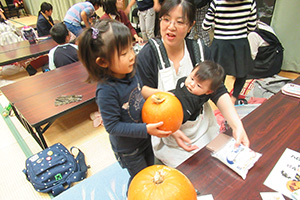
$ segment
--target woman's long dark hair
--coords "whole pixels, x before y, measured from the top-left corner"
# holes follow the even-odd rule
[[[106,14],[110,14],[119,16],[119,13],[116,6],[116,0],[103,0],[101,6],[102,4],[103,9]]]

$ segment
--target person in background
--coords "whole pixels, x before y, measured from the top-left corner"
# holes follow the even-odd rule
[[[234,84],[231,99],[234,104],[238,104],[239,95],[246,81],[246,77],[249,71],[250,72],[254,65],[251,55],[247,34],[251,31],[255,30],[257,23],[256,4],[255,0],[213,0],[210,5],[202,25],[203,29],[206,31],[214,27],[214,38],[210,47],[212,55],[212,59],[224,68],[226,75],[231,75],[236,78]]]
[[[110,19],[114,19],[123,23],[129,28],[131,33],[135,40],[136,41],[139,43],[143,43],[143,39],[137,35],[137,34],[135,30],[131,24],[128,18],[124,12],[123,10],[117,10],[117,4],[119,4],[122,2],[118,1],[118,2],[115,0],[103,0],[102,2],[102,6],[105,13],[101,17],[101,19],[110,18]]]
[[[4,14],[4,12],[0,7],[0,16],[3,20],[7,20]]]
[[[209,5],[209,3],[212,1],[210,0],[196,0],[194,1],[197,9],[196,10],[196,15],[195,24],[192,29],[189,35],[188,34],[188,38],[192,39],[196,39],[201,38],[204,42],[205,45],[210,46],[210,39],[208,31],[204,31],[202,27],[202,24],[208,9]]]
[[[138,172],[147,167],[154,164],[154,157],[151,142],[150,135],[165,137],[171,134],[171,131],[163,131],[158,129],[163,123],[148,124],[142,123],[141,112],[145,100],[142,95],[142,91],[143,85],[138,74],[135,69],[135,54],[132,47],[132,36],[129,29],[122,23],[115,20],[107,19],[103,19],[93,27],[85,30],[79,38],[79,56],[80,60],[88,71],[90,81],[98,81],[96,92],[96,102],[100,110],[103,120],[105,129],[109,134],[111,145],[117,159],[122,168],[126,168],[130,175],[128,186],[133,178]]]
[[[52,38],[58,45],[49,51],[49,69],[51,70],[70,64],[79,60],[78,57],[77,53],[78,47],[76,44],[69,43],[70,39],[70,33],[65,24],[63,23],[58,23],[53,26],[50,31],[50,34]]]
[[[96,10],[98,10],[101,4],[100,0],[88,0],[85,2],[81,2],[74,5],[68,10],[64,18],[64,22],[69,30],[70,31],[77,37],[79,36],[79,35],[83,30],[81,23],[83,22],[86,28],[90,28],[90,25],[89,20]]]
[[[144,46],[137,56],[137,67],[144,85],[145,97],[146,98],[158,91],[169,91],[175,89],[178,80],[183,77],[188,76],[191,72],[196,64],[193,64],[195,53],[193,53],[193,41],[186,38],[191,29],[194,24],[196,7],[195,6],[193,0],[165,0],[161,7],[160,16],[160,32],[162,45],[160,47],[165,49],[167,53],[167,57],[170,62],[170,66],[166,68],[161,69],[157,58],[158,56],[153,49],[150,42]],[[208,102],[205,102],[201,113],[199,109],[199,116],[193,121],[189,120],[182,125],[180,129],[171,135],[168,139],[173,141],[171,146],[164,142],[163,138],[152,137],[152,143],[155,156],[165,164],[169,166],[176,167],[206,145],[218,135],[219,128],[217,124],[216,119]],[[216,91],[216,95],[214,101],[232,129],[233,136],[236,140],[236,146],[243,144],[249,147],[249,141],[241,121],[231,101],[231,99],[223,83]],[[209,49],[199,39],[198,41],[201,60],[210,60]]]
[[[23,6],[23,0],[14,0],[13,3],[15,6],[15,7],[19,7]]]
[[[124,12],[127,16],[128,15],[132,6],[136,3],[137,3],[138,12],[140,28],[142,35],[143,40],[146,41],[151,38],[155,37],[154,33],[155,23],[155,16],[156,18],[155,12],[159,12],[161,6],[159,2],[159,0],[145,0],[139,1],[141,0],[135,1],[137,0],[131,0]]]
[[[40,37],[47,36],[50,34],[50,30],[53,26],[54,24],[53,20],[51,16],[53,11],[53,8],[51,4],[46,2],[43,2],[40,7],[40,10],[38,14],[37,27],[38,36]]]

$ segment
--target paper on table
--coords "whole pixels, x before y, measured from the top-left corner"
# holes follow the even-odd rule
[[[286,196],[290,198],[292,198],[292,193],[297,190],[300,189],[300,153],[295,151],[288,148],[283,152],[283,153],[280,158],[277,162],[267,178],[263,184],[274,190],[281,193]]]
[[[197,200],[214,200],[213,196],[210,194],[209,195],[205,195],[199,196],[198,195]]]
[[[263,200],[285,200],[284,198],[280,193],[276,192],[261,192],[260,194]]]

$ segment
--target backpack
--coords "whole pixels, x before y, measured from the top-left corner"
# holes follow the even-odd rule
[[[158,66],[159,70],[170,67],[171,66],[168,58],[166,50],[161,40],[157,38],[151,38],[153,39],[149,39],[148,42],[153,50],[154,50],[155,56],[157,59]],[[199,63],[203,61],[204,61],[204,49],[203,51],[204,46],[203,42],[199,39],[198,40],[194,40],[186,39],[186,43],[188,50],[190,54],[191,60],[193,64],[193,66],[195,66]]]
[[[25,174],[28,181],[30,181],[36,191],[46,193],[51,192],[55,196],[59,194],[70,187],[73,182],[77,182],[83,180],[87,175],[87,170],[88,168],[85,162],[85,157],[83,153],[78,148],[78,154],[75,158],[61,143],[57,143],[26,159],[26,167],[23,171]],[[70,150],[72,153],[72,149],[76,147],[72,147]]]
[[[263,29],[263,26],[258,26],[254,32],[260,36],[265,41],[270,45],[266,46],[259,46],[258,51],[254,61],[254,67],[251,71],[247,76],[248,79],[254,79],[271,77],[276,74],[278,74],[281,70],[281,68],[283,60],[283,53],[284,49],[280,42],[275,34],[270,31],[266,29]],[[266,26],[268,25],[263,25]]]

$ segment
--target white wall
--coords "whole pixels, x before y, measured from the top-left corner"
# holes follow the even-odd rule
[[[300,72],[300,14],[300,0],[277,0],[276,2],[274,11],[271,23],[271,25],[276,33],[285,50],[284,51],[284,55],[282,69],[283,70],[298,72]]]

